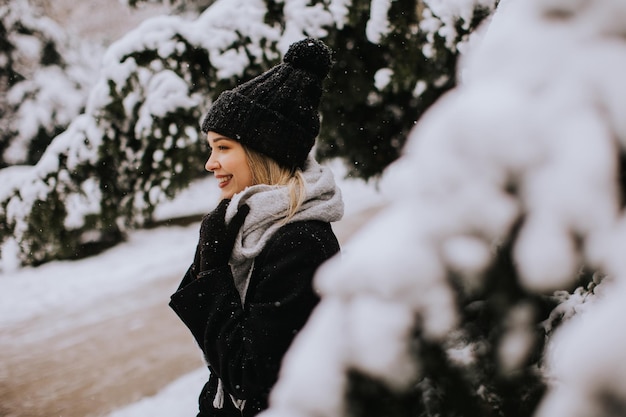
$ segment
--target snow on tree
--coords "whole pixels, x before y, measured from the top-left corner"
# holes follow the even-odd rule
[[[626,3],[620,0],[502,0],[490,24],[482,28],[459,67],[460,84],[429,109],[411,133],[403,155],[384,175],[391,205],[355,237],[343,256],[323,266],[315,279],[323,299],[287,355],[264,417],[347,416],[537,416],[542,417],[613,416],[626,414],[626,373],[623,365],[626,342],[623,329],[626,265],[622,252],[625,240],[623,157],[626,149],[626,82]],[[471,1],[449,1],[461,11],[473,5]]]
[[[79,256],[123,239],[126,229],[149,224],[155,205],[184,188],[202,171],[205,156],[197,128],[204,112],[220,92],[254,76],[276,63],[291,43],[306,36],[321,38],[336,50],[336,63],[322,111],[324,120],[319,151],[325,157],[341,156],[358,165],[353,171],[365,177],[375,174],[396,157],[404,141],[401,133],[409,130],[421,112],[454,83],[453,69],[459,49],[473,29],[495,6],[493,1],[481,0],[456,15],[442,3],[417,1],[395,2],[352,0],[313,1],[223,0],[214,2],[202,15],[164,16],[151,19],[115,43],[105,53],[99,78],[89,95],[85,112],[52,142],[37,165],[31,169],[16,168],[0,171],[4,187],[0,196],[0,264],[5,268]],[[371,153],[374,162],[364,160]]]
[[[348,166],[350,175],[368,179],[376,176],[399,156],[409,132],[424,111],[444,93],[456,84],[455,68],[459,52],[468,41],[471,33],[494,9],[496,1],[476,1],[461,14],[442,3],[425,1],[353,0],[349,7],[346,24],[329,33],[325,40],[335,52],[337,63],[331,71],[327,87],[330,94],[322,103],[323,123],[317,155],[323,159],[343,158]]]
[[[0,97],[0,167],[18,164],[33,164],[37,162],[52,139],[69,125],[72,119],[84,110],[87,92],[94,80],[100,52],[99,45],[87,45],[79,40],[69,37],[60,26],[40,13],[25,0],[17,0],[0,5]]]

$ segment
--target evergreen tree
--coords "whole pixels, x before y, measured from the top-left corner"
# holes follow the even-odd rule
[[[374,2],[367,0],[354,0],[350,6],[345,23],[330,33],[326,40],[335,52],[338,62],[331,71],[327,88],[330,93],[322,103],[323,125],[317,155],[323,159],[342,158],[349,167],[349,175],[368,179],[377,177],[389,164],[399,157],[409,132],[419,119],[422,113],[442,95],[456,84],[455,70],[459,53],[458,46],[468,41],[469,34],[492,12],[495,2],[477,3],[469,16],[457,16],[445,14],[421,0],[406,0],[387,2]],[[377,4],[387,6],[387,10],[375,8]]]
[[[0,168],[17,164],[35,164],[39,159],[53,138],[64,130],[70,123],[72,119],[83,111],[88,90],[95,77],[100,48],[93,44],[88,48],[80,41],[69,37],[56,23],[44,16],[25,0],[16,0],[0,6],[0,117]]]

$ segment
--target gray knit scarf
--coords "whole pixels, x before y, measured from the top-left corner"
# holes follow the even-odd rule
[[[287,186],[280,186],[260,184],[249,187],[233,196],[226,213],[226,222],[230,222],[241,205],[246,204],[250,207],[250,211],[241,229],[231,255],[230,262],[236,286],[243,304],[254,262],[255,257],[259,255],[267,242],[278,229],[283,226],[289,207],[289,190]],[[317,163],[313,157],[309,155],[303,173],[306,194],[304,202],[296,213],[287,223],[308,220],[317,220],[327,222],[334,222],[340,220],[343,215],[344,207],[340,189],[337,187],[331,170]]]

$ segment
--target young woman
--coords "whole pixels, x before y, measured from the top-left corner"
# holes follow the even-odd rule
[[[203,218],[196,254],[176,293],[172,295],[170,305],[192,332],[203,353],[210,370],[210,378],[200,394],[198,417],[221,416],[254,416],[267,407],[268,395],[278,377],[281,361],[296,334],[304,325],[319,299],[312,286],[313,276],[320,265],[339,252],[339,244],[329,224],[342,218],[343,204],[331,172],[320,165],[309,155],[319,130],[318,106],[322,91],[322,82],[331,67],[331,52],[320,40],[306,39],[291,45],[281,64],[232,90],[224,92],[212,105],[202,125],[211,153],[205,167],[215,175],[221,190],[221,200],[216,209]]]

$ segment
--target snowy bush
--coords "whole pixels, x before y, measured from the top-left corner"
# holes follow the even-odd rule
[[[350,169],[349,175],[368,179],[377,176],[400,155],[408,133],[424,111],[442,95],[456,84],[455,68],[460,51],[469,40],[470,34],[493,10],[497,1],[476,1],[461,13],[441,2],[422,1],[353,0],[343,12],[346,21],[329,32],[325,40],[335,52],[337,63],[331,71],[327,88],[330,93],[322,102],[323,125],[317,154],[323,158],[343,158]]]
[[[501,3],[489,26],[483,28],[459,67],[460,84],[434,105],[413,129],[402,158],[391,166],[385,177],[391,205],[355,237],[343,256],[325,265],[315,279],[323,300],[285,358],[281,376],[271,396],[270,409],[262,416],[520,416],[561,417],[625,415],[626,405],[623,328],[626,265],[622,252],[625,237],[623,157],[626,147],[626,83],[626,3],[620,0],[575,1],[512,0]],[[448,1],[447,6],[472,7],[472,2]]]
[[[73,257],[85,252],[87,244],[98,245],[118,242],[127,228],[144,225],[157,202],[184,187],[202,170],[204,155],[196,126],[209,97],[206,93],[218,88],[221,82],[243,74],[244,69],[254,67],[247,60],[248,55],[237,33],[223,28],[223,22],[230,21],[238,12],[239,22],[254,31],[255,27],[245,23],[255,17],[259,20],[259,11],[254,9],[247,13],[222,7],[192,22],[175,17],[154,19],[111,46],[104,57],[102,75],[89,96],[86,112],[78,118],[50,145],[39,163],[29,171],[21,174],[22,180],[6,191],[2,202],[3,238],[2,257],[5,264],[36,264],[53,259]],[[255,49],[262,61],[262,47]],[[0,172],[8,177],[11,172]],[[210,59],[217,62],[209,66]]]
[[[98,45],[87,45],[79,40],[71,38],[58,24],[43,16],[25,0],[16,0],[0,6],[0,103],[0,167],[18,164],[33,164],[37,162],[53,137],[63,131],[77,115],[83,111],[88,90],[94,80],[101,50]]]
[[[39,163],[10,181],[0,197],[0,230],[2,263],[5,267],[79,256],[122,239],[127,228],[143,226],[150,221],[155,204],[185,188],[203,169],[205,155],[197,127],[205,110],[220,92],[252,77],[276,63],[291,43],[306,36],[322,38],[335,48],[337,61],[322,109],[324,121],[319,150],[324,157],[343,156],[357,174],[366,177],[374,175],[397,156],[404,136],[421,112],[454,83],[453,71],[459,48],[475,25],[493,9],[493,1],[479,1],[461,14],[436,2],[397,2],[332,0],[315,2],[256,0],[222,0],[215,2],[199,16],[152,18],[112,45],[105,54],[97,82],[89,95],[85,112],[51,143]],[[0,173],[4,179],[16,175],[14,170]]]

